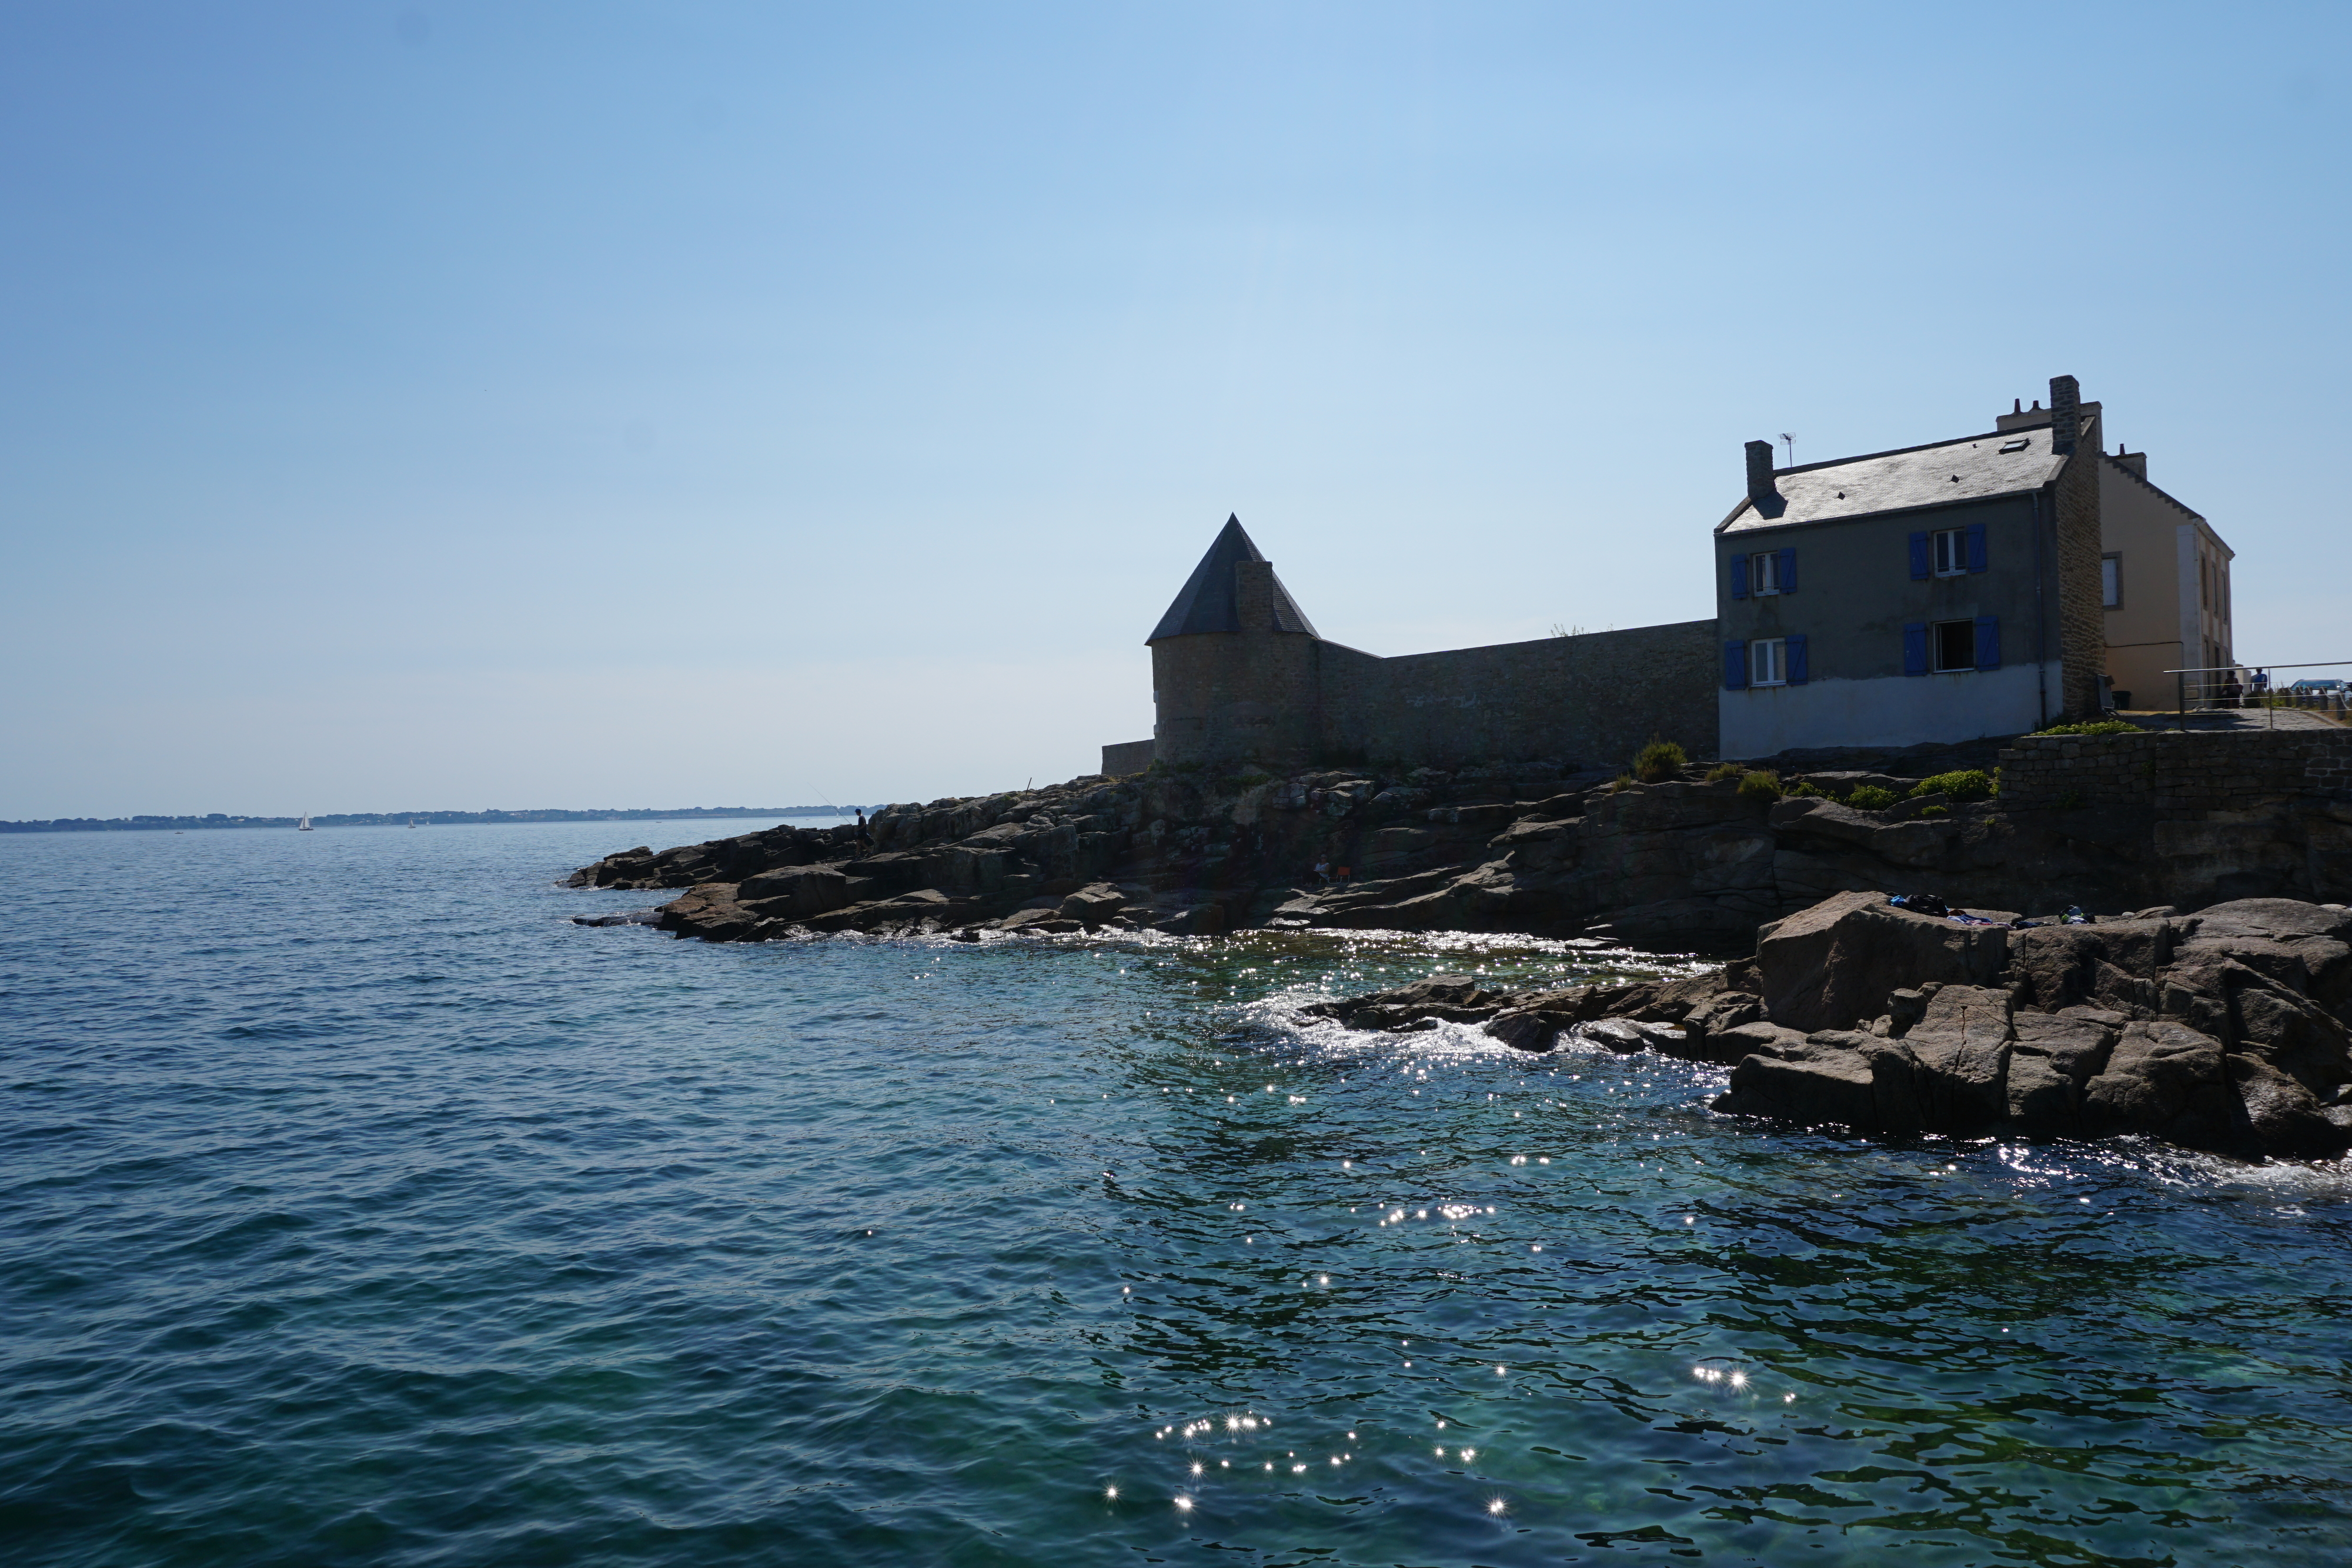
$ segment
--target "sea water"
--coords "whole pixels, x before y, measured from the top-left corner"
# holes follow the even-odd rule
[[[2352,1206],[2342,1168],[2235,1165],[2136,1144],[1885,1143],[1716,1116],[1719,1070],[1573,1049],[1530,1058],[1455,1027],[1391,1038],[1298,1022],[1299,1002],[1451,969],[1546,982],[1641,968],[1631,956],[1506,939],[1248,935],[1223,940],[811,941],[721,947],[568,920],[651,900],[556,887],[566,869],[647,835],[633,823],[0,838],[6,1073],[0,1095],[0,1558],[16,1564],[1465,1563],[2329,1563],[2352,1551]]]

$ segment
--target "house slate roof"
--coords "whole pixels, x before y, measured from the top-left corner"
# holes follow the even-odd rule
[[[1774,484],[1787,505],[1778,516],[1760,516],[1751,500],[1744,498],[1716,531],[1720,535],[1834,520],[2033,491],[2056,476],[2065,459],[2052,451],[2052,429],[2046,424],[1776,471]],[[2023,449],[2005,454],[2000,448],[2022,439]]]
[[[1266,560],[1239,523],[1237,515],[1232,515],[1146,642],[1172,636],[1242,630],[1237,603],[1234,567],[1238,562]],[[1274,631],[1318,635],[1277,577],[1273,583]]]

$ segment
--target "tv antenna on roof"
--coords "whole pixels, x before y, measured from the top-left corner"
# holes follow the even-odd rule
[[[1793,468],[1793,434],[1789,433],[1781,433],[1780,439],[1788,447],[1788,465]]]

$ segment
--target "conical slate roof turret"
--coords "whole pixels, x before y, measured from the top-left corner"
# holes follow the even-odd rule
[[[1182,634],[1241,632],[1234,567],[1241,562],[1265,562],[1265,559],[1238,522],[1237,515],[1232,515],[1147,642]],[[1273,580],[1273,631],[1318,635],[1277,577]]]

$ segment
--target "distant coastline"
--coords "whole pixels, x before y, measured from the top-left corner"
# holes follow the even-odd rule
[[[722,808],[488,810],[313,814],[310,819],[315,828],[403,826],[412,821],[425,825],[450,825],[572,821],[609,821],[843,816],[861,809],[856,806],[805,805],[777,808]],[[299,817],[235,816],[212,812],[202,816],[139,815],[123,818],[0,821],[0,833],[296,828]]]

